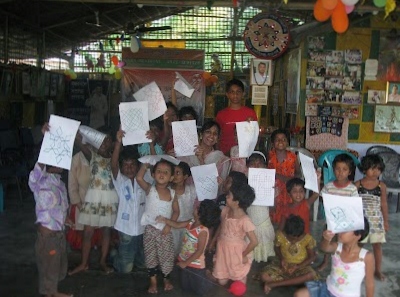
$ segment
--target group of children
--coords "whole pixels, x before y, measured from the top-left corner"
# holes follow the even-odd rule
[[[316,242],[310,234],[310,208],[320,193],[314,193],[307,200],[303,181],[295,176],[298,171],[295,155],[287,151],[288,138],[285,130],[278,129],[271,136],[273,147],[266,157],[262,152],[254,152],[244,160],[231,160],[233,168],[236,162],[245,162],[242,172],[230,170],[222,182],[220,196],[215,200],[197,201],[195,187],[190,180],[190,166],[182,160],[177,166],[163,159],[152,166],[148,164],[139,164],[139,154],[157,154],[155,131],[149,131],[148,137],[153,140],[148,147],[122,149],[123,130],[117,131],[114,147],[110,136],[105,137],[99,149],[95,151],[82,141],[82,136],[78,133],[75,141],[89,164],[90,170],[89,188],[83,202],[79,202],[79,212],[78,223],[84,225],[81,263],[68,273],[72,275],[87,269],[93,234],[96,229],[102,230],[100,267],[106,274],[114,271],[129,273],[134,267],[147,270],[150,283],[148,293],[158,293],[157,276],[162,275],[165,291],[174,289],[170,277],[176,261],[181,273],[181,288],[203,296],[211,289],[215,280],[221,285],[226,285],[230,280],[246,283],[253,259],[257,262],[268,262],[264,269],[252,278],[263,281],[265,293],[269,293],[274,287],[296,285],[306,283],[306,288],[297,291],[295,296],[359,296],[361,283],[365,275],[367,297],[373,296],[374,278],[384,279],[381,269],[382,255],[381,243],[385,242],[385,233],[389,228],[385,185],[378,179],[384,168],[383,160],[377,155],[368,155],[362,159],[361,168],[366,177],[353,184],[349,179],[355,168],[352,158],[345,154],[337,156],[333,163],[336,180],[325,185],[321,192],[338,195],[362,197],[366,219],[365,230],[340,233],[337,241],[331,231],[324,231],[320,247],[326,254],[321,270],[328,264],[328,254],[332,254],[332,271],[325,283],[321,281],[318,273],[310,266],[316,259]],[[61,169],[37,163],[30,175],[29,185],[35,197],[38,232],[36,247],[39,276],[39,292],[47,296],[60,297],[73,296],[58,292],[57,283],[67,275],[66,246],[64,231],[65,223],[72,224],[68,219],[68,200],[66,188],[60,177]],[[249,168],[276,168],[275,207],[251,205],[255,198],[254,190],[248,185],[247,172]],[[219,125],[214,122],[204,127],[201,154],[196,153],[199,162],[204,161],[204,150],[209,149],[209,154],[215,154],[214,147],[220,135]],[[166,145],[171,140],[169,120],[178,114],[171,108],[164,118],[166,126],[163,139]],[[118,249],[109,253],[111,227],[119,232]],[[205,249],[215,251],[211,273],[206,267]],[[244,89],[234,83],[228,93],[236,100]],[[368,240],[372,243],[374,255],[358,245],[363,240]],[[48,132],[49,126],[45,124],[41,132]],[[110,253],[113,268],[108,267]],[[347,276],[343,276],[343,265]]]

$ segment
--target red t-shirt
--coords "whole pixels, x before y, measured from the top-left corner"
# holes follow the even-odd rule
[[[235,133],[235,126],[236,122],[246,121],[250,116],[253,120],[257,121],[257,116],[254,110],[245,106],[244,106],[239,109],[235,110],[228,107],[218,112],[216,118],[216,122],[220,125],[221,129],[221,135],[219,143],[219,149],[225,154],[230,151],[231,147],[237,144],[234,137]]]
[[[293,207],[287,206],[283,214],[286,219],[292,214],[298,216],[299,216],[303,219],[304,223],[304,232],[306,233],[310,233],[310,211],[307,200],[305,199],[304,199],[297,205]]]

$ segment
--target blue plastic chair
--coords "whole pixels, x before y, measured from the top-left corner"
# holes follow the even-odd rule
[[[336,149],[332,149],[332,150],[325,151],[318,159],[318,166],[322,168],[322,170],[324,185],[331,181],[335,180],[335,177],[333,167],[333,161],[336,156],[342,154],[346,154],[353,158],[356,167],[357,166],[361,163],[360,162],[354,155],[347,151],[343,150]]]

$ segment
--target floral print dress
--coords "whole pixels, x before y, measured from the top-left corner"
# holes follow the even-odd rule
[[[79,223],[95,227],[113,227],[115,222],[118,206],[118,196],[113,184],[111,176],[111,158],[104,158],[92,150],[92,156],[90,163],[91,176],[88,190],[85,197],[85,202],[82,207],[81,212],[78,219]]]

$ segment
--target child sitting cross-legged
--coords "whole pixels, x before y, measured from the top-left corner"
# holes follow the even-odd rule
[[[319,278],[317,273],[312,269],[311,264],[316,258],[316,251],[315,253],[316,242],[311,235],[304,232],[304,221],[298,216],[291,215],[286,221],[283,231],[277,231],[275,242],[275,252],[278,259],[265,267],[261,273],[261,279],[264,283],[264,290],[267,295],[273,287],[290,286],[301,284],[307,281],[316,280]]]
[[[221,211],[214,201],[209,200],[205,200],[200,203],[198,208],[194,210],[192,220],[178,222],[162,217],[158,217],[158,221],[165,223],[165,224],[174,228],[185,228],[182,243],[182,247],[178,257],[178,261],[177,265],[181,268],[181,284],[184,291],[190,291],[198,295],[204,295],[209,291],[213,284],[206,278],[205,257],[204,253],[209,237],[209,232],[208,228],[219,224],[220,214]]]

